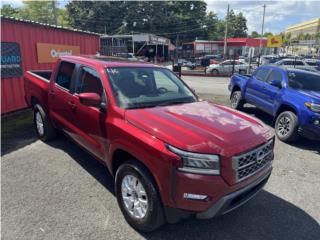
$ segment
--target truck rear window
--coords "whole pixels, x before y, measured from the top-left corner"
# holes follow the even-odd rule
[[[56,84],[68,90],[70,89],[70,85],[71,81],[75,66],[75,64],[68,62],[62,61],[60,64],[55,80]]]

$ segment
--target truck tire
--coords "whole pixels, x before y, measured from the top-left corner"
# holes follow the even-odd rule
[[[48,141],[56,137],[56,131],[54,127],[52,125],[50,121],[47,117],[46,114],[43,109],[39,104],[36,104],[34,107],[34,125],[38,138],[45,142],[46,141]]]
[[[121,165],[116,172],[115,185],[115,191],[118,203],[119,206],[127,222],[136,230],[144,232],[149,232],[153,231],[161,226],[165,223],[165,219],[163,207],[156,186],[156,184],[145,167],[134,160],[130,160]]]
[[[231,104],[231,108],[235,109],[240,110],[243,108],[244,102],[242,99],[242,95],[240,90],[237,90],[233,91],[230,97]]]
[[[275,124],[275,131],[278,138],[280,140],[284,142],[291,142],[295,141],[299,138],[298,131],[298,120],[296,114],[290,111],[285,111],[281,113],[280,113],[277,118]]]

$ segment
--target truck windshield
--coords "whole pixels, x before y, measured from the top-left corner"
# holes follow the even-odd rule
[[[183,103],[188,103],[197,101],[196,97],[190,89],[173,73],[168,69],[152,67],[115,67],[113,68],[107,68],[106,70],[113,93],[119,107],[127,109],[152,107]]]
[[[289,87],[299,90],[303,90],[320,91],[320,75],[315,73],[296,72],[292,71],[293,72],[288,72],[288,79]]]

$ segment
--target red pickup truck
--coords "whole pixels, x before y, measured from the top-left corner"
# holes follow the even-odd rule
[[[26,71],[24,78],[26,101],[34,110],[34,124],[38,137],[44,141],[54,138],[57,131],[63,132],[103,163],[115,178],[115,191],[119,206],[127,222],[133,227],[141,231],[152,231],[166,222],[173,223],[183,218],[194,216],[203,219],[226,213],[243,204],[258,192],[267,181],[271,173],[273,160],[274,132],[260,121],[245,114],[224,106],[200,100],[186,84],[168,69],[150,64],[97,59],[77,56],[66,56],[57,61],[55,71]]]

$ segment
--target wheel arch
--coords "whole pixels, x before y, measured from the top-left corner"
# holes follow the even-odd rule
[[[118,148],[114,150],[111,158],[111,164],[110,168],[111,172],[114,177],[116,176],[116,173],[119,167],[126,162],[131,161],[131,160],[135,162],[143,168],[145,169],[148,174],[154,182],[156,188],[159,194],[160,195],[161,195],[159,189],[159,184],[154,175],[148,166],[141,160],[136,156],[128,151],[121,148]]]
[[[274,126],[277,118],[281,113],[286,111],[290,111],[294,113],[298,116],[298,112],[296,108],[290,104],[286,103],[282,104],[281,104],[277,110],[275,115],[273,119],[272,125]],[[298,120],[299,122],[299,117]]]

